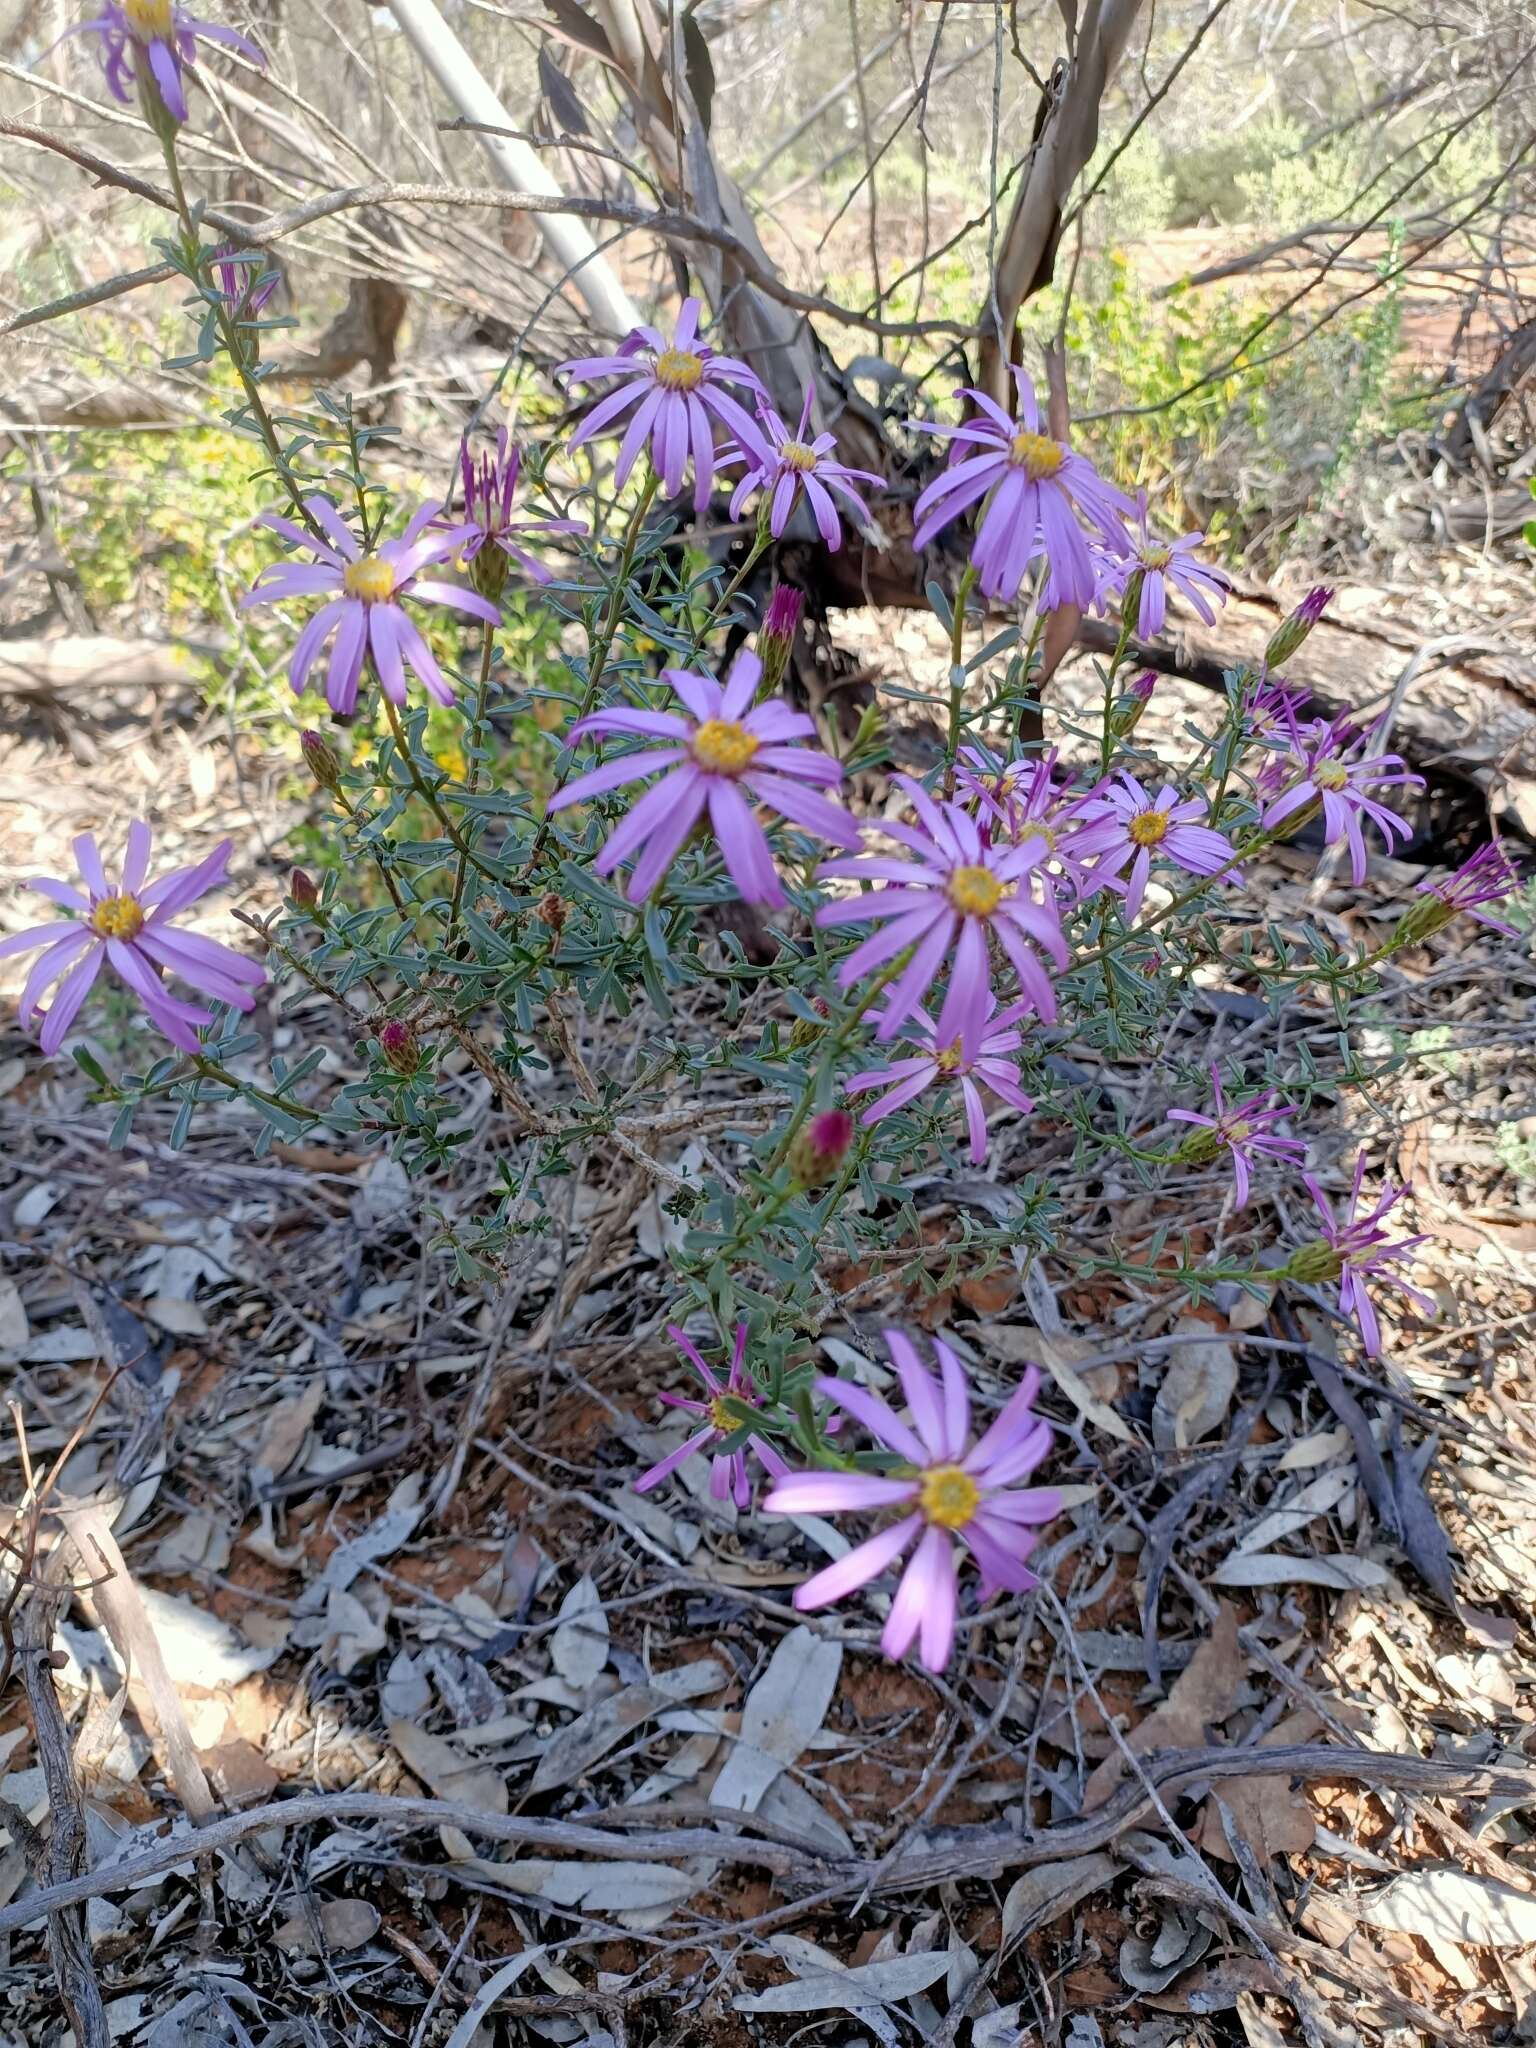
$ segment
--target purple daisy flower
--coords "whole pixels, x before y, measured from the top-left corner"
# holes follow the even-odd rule
[[[1291,1107],[1280,1100],[1277,1091],[1268,1091],[1229,1107],[1224,1098],[1219,1067],[1213,1062],[1210,1070],[1215,1116],[1177,1108],[1168,1112],[1168,1120],[1195,1126],[1209,1134],[1207,1143],[1211,1157],[1220,1149],[1230,1154],[1235,1182],[1235,1207],[1242,1210],[1250,1196],[1250,1171],[1266,1158],[1284,1162],[1298,1161],[1306,1155],[1303,1141],[1275,1134],[1272,1127],[1292,1115]]]
[[[1050,980],[1031,946],[1038,946],[1063,970],[1069,957],[1055,897],[1044,882],[1038,898],[1032,885],[1050,850],[1038,835],[1013,846],[995,847],[961,803],[936,800],[912,777],[895,777],[917,811],[917,826],[883,822],[881,831],[911,851],[905,860],[874,854],[823,863],[818,876],[883,881],[885,888],[824,904],[815,917],[822,928],[887,919],[886,929],[865,939],[841,966],[838,979],[845,988],[912,947],[912,957],[892,987],[876,1036],[887,1042],[919,1007],[953,951],[949,984],[936,1029],[939,1041],[947,1047],[959,1039],[972,1060],[980,1054],[990,988],[989,935],[994,933],[1016,972],[1022,996],[1048,1023],[1056,1018],[1056,1002]]]
[[[1113,820],[1094,816],[1086,810],[1097,790],[1077,790],[1070,777],[1057,779],[1058,750],[1000,757],[977,743],[961,747],[955,782],[975,811],[985,835],[998,828],[1016,843],[1035,836],[1048,850],[1046,869],[1070,901],[1081,901],[1106,888],[1124,890],[1110,872],[1090,865],[1118,843],[1118,828]]]
[[[741,1429],[741,1423],[723,1404],[727,1394],[745,1406],[758,1407],[761,1399],[743,1370],[748,1327],[744,1321],[737,1326],[733,1353],[727,1379],[723,1385],[681,1328],[668,1325],[668,1334],[704,1381],[707,1399],[694,1400],[662,1391],[658,1397],[663,1403],[706,1418],[705,1426],[635,1480],[635,1490],[643,1494],[655,1488],[695,1453],[704,1452]],[[752,1490],[744,1448],[713,1456],[710,1491],[715,1500],[733,1499],[737,1508],[744,1511],[751,1506]],[[788,1467],[765,1438],[754,1433],[746,1440],[766,1471],[776,1480],[788,1476]]]
[[[1463,913],[1512,938],[1518,936],[1517,929],[1509,923],[1489,915],[1483,906],[1504,900],[1521,885],[1519,875],[1497,842],[1490,842],[1481,847],[1448,876],[1424,880],[1417,885],[1416,893],[1436,900],[1445,910],[1445,916],[1437,921],[1442,924],[1458,913]]]
[[[464,500],[462,519],[456,522],[452,513],[439,513],[439,520],[464,535],[458,557],[471,566],[488,546],[515,561],[534,582],[548,584],[554,573],[521,545],[522,540],[543,535],[585,535],[589,530],[585,521],[564,519],[544,520],[514,520],[513,508],[522,458],[505,427],[499,431],[494,455],[483,451],[477,460],[466,439],[460,449],[460,469]]]
[[[1350,851],[1352,880],[1357,886],[1365,880],[1368,860],[1361,821],[1368,818],[1380,831],[1390,854],[1395,839],[1410,840],[1412,830],[1401,816],[1372,796],[1371,789],[1392,786],[1423,786],[1423,777],[1407,770],[1401,756],[1392,753],[1347,759],[1343,749],[1358,737],[1358,729],[1344,717],[1333,721],[1316,720],[1303,727],[1292,724],[1290,756],[1272,774],[1284,773],[1288,786],[1262,812],[1262,824],[1269,831],[1310,808],[1321,806],[1326,845],[1347,842]]]
[[[1017,418],[1011,418],[987,394],[966,387],[954,395],[971,402],[976,414],[956,429],[928,424],[922,428],[954,443],[950,467],[921,493],[915,508],[914,552],[926,548],[941,529],[990,492],[971,552],[983,594],[1010,601],[1015,595],[1031,562],[1044,553],[1049,566],[1041,603],[1046,610],[1068,602],[1089,609],[1095,597],[1094,561],[1080,519],[1085,516],[1101,535],[1112,535],[1133,508],[1129,497],[1102,479],[1086,459],[1044,432],[1032,383],[1022,368],[1012,366],[1018,401]]]
[[[941,1050],[934,1024],[921,1008],[908,1021],[909,1034],[919,1040],[922,1050],[882,1068],[865,1070],[852,1076],[844,1085],[850,1096],[883,1087],[887,1091],[864,1110],[859,1121],[870,1127],[909,1104],[930,1087],[958,1081],[965,1106],[972,1162],[979,1167],[985,1163],[988,1147],[986,1114],[980,1091],[983,1084],[1021,1114],[1028,1114],[1035,1105],[1019,1084],[1017,1053],[1023,1041],[1016,1021],[1028,1013],[1032,1005],[1022,1000],[997,1013],[995,1001],[989,1001],[976,1057],[970,1059],[958,1038]]]
[[[302,631],[289,662],[289,679],[295,694],[302,695],[323,648],[334,637],[324,692],[333,712],[345,718],[355,707],[365,656],[370,657],[385,697],[398,706],[405,702],[407,664],[437,703],[452,704],[455,694],[401,600],[447,606],[495,625],[501,616],[493,603],[472,591],[446,582],[419,578],[418,571],[456,556],[472,530],[466,526],[434,527],[440,508],[434,503],[420,507],[402,534],[365,552],[326,498],[306,498],[305,509],[328,537],[330,545],[275,514],[264,514],[257,522],[320,558],[313,564],[274,564],[262,573],[241,607],[333,593]]]
[[[635,408],[624,432],[614,473],[615,486],[622,488],[642,447],[649,443],[651,461],[669,497],[679,493],[691,453],[695,477],[694,506],[700,516],[707,508],[717,464],[713,433],[715,421],[722,425],[751,460],[764,465],[771,459],[756,421],[724,386],[742,384],[758,399],[767,399],[760,380],[747,364],[717,353],[697,341],[701,303],[693,296],[684,300],[672,342],[651,325],[634,329],[614,354],[573,360],[560,366],[556,373],[586,383],[608,376],[624,379],[620,389],[605,396],[589,412],[570,441],[572,449],[614,426],[623,414]]]
[[[1134,576],[1141,575],[1136,631],[1143,640],[1158,636],[1166,620],[1169,588],[1180,593],[1207,625],[1215,623],[1212,602],[1223,604],[1230,593],[1231,583],[1223,572],[1196,559],[1195,552],[1204,542],[1204,532],[1195,532],[1169,542],[1157,537],[1149,523],[1147,493],[1140,491],[1136,503],[1136,525],[1133,531],[1112,531],[1107,535],[1111,558],[1104,571],[1100,595],[1118,602],[1123,598]]]
[[[1286,1270],[1299,1281],[1337,1281],[1340,1312],[1356,1320],[1367,1356],[1377,1356],[1380,1350],[1380,1324],[1365,1284],[1367,1280],[1397,1288],[1426,1316],[1435,1316],[1438,1307],[1433,1298],[1410,1285],[1393,1269],[1429,1238],[1423,1233],[1393,1242],[1382,1222],[1407,1192],[1409,1187],[1386,1184],[1375,1205],[1364,1214],[1359,1214],[1366,1162],[1362,1152],[1357,1158],[1347,1213],[1340,1224],[1324,1190],[1310,1174],[1302,1177],[1320,1215],[1322,1236],[1294,1254]]]
[[[44,991],[58,984],[39,1038],[44,1054],[56,1054],[106,961],[140,1002],[153,1024],[177,1047],[191,1054],[200,1051],[197,1029],[214,1022],[213,1013],[170,996],[163,984],[165,974],[176,975],[213,1000],[248,1012],[255,1007],[253,990],[267,979],[265,968],[215,941],[174,927],[172,919],[223,881],[233,844],[226,838],[199,864],[177,869],[145,887],[152,839],[147,823],[136,820],[129,826],[121,878],[115,886],[107,880],[95,838],[88,833],[73,840],[72,848],[87,894],[56,878],[37,878],[27,884],[71,915],[0,939],[0,958],[43,947],[27,978],[19,1003],[19,1022],[29,1027]]]
[[[643,795],[608,838],[593,865],[604,876],[644,846],[630,880],[629,901],[645,903],[696,825],[707,816],[729,874],[746,902],[781,906],[786,901],[767,838],[746,798],[755,797],[802,830],[845,847],[858,847],[861,831],[849,814],[805,783],[833,787],[843,780],[842,764],[820,750],[792,743],[815,737],[815,722],[776,697],[753,706],[763,664],[745,647],[737,653],[724,688],[715,679],[685,669],[665,669],[662,677],[690,714],[626,708],[605,709],[578,722],[568,736],[571,743],[584,736],[638,735],[664,744],[609,761],[561,789],[549,802],[550,813],[667,769],[662,781]]]
[[[910,1469],[889,1475],[844,1471],[808,1471],[780,1478],[763,1502],[767,1512],[799,1515],[905,1507],[911,1511],[799,1586],[793,1604],[809,1612],[844,1598],[891,1566],[917,1541],[892,1602],[881,1640],[885,1655],[898,1659],[919,1639],[921,1662],[931,1671],[943,1670],[952,1655],[958,1608],[956,1540],[968,1547],[979,1569],[983,1598],[1000,1589],[1021,1593],[1038,1582],[1024,1563],[1037,1541],[1036,1530],[1062,1511],[1059,1490],[1019,1487],[1051,1451],[1052,1431],[1031,1409],[1041,1381],[1034,1367],[984,1434],[968,1447],[972,1420],[966,1374],[949,1346],[934,1341],[943,1386],[924,1367],[909,1336],[889,1329],[884,1335],[911,1415],[909,1426],[881,1398],[844,1380],[820,1379],[816,1391],[860,1422]]]
[[[770,530],[775,538],[782,537],[799,495],[804,494],[826,548],[836,552],[842,543],[842,523],[831,493],[836,492],[868,523],[872,521],[869,508],[852,484],[857,481],[881,488],[886,480],[877,474],[845,465],[835,458],[836,438],[829,432],[807,439],[813,393],[807,391],[798,428],[792,433],[780,415],[768,404],[759,404],[760,442],[765,454],[740,448],[724,459],[745,460],[749,466],[734,490],[729,509],[732,520],[737,518],[754,489],[770,493]]]
[[[1124,905],[1126,919],[1135,919],[1141,906],[1155,853],[1196,875],[1211,877],[1231,872],[1236,852],[1224,834],[1193,821],[1208,814],[1204,798],[1178,799],[1177,790],[1169,783],[1153,796],[1123,770],[1118,777],[1120,787],[1108,786],[1089,803],[1095,815],[1115,820],[1117,839],[1106,858],[1118,872],[1130,859],[1131,869]]]
[[[124,105],[132,102],[134,81],[149,80],[170,115],[180,124],[189,119],[183,72],[196,61],[199,38],[237,50],[259,67],[266,60],[253,42],[232,29],[191,15],[170,0],[106,0],[100,14],[65,31],[65,35],[94,34],[100,38],[100,55],[106,84],[113,97]]]
[[[1261,741],[1287,742],[1295,731],[1297,719],[1310,700],[1310,691],[1303,687],[1288,685],[1282,677],[1270,677],[1257,688],[1245,708],[1245,717],[1251,736]]]

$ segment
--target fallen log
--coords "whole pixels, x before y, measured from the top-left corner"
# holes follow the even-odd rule
[[[1423,640],[1395,621],[1329,615],[1285,666],[1287,681],[1308,688],[1321,712],[1348,712],[1363,719],[1396,703],[1390,742],[1419,771],[1433,770],[1465,781],[1481,792],[1494,816],[1536,840],[1536,662],[1497,649],[1470,636]],[[1154,642],[1131,642],[1131,663],[1219,689],[1226,670],[1257,663],[1284,609],[1277,600],[1235,594],[1211,627],[1185,617],[1170,622],[1170,630]],[[1098,654],[1112,651],[1118,632],[1114,621],[1084,620],[1076,642]]]
[[[0,695],[44,703],[59,697],[126,686],[141,688],[183,688],[196,683],[194,656],[218,651],[210,645],[119,638],[108,635],[64,635],[53,638],[0,639]]]

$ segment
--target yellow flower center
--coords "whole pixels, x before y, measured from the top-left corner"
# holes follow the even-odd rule
[[[963,1048],[959,1040],[938,1053],[936,1057],[936,1065],[941,1074],[951,1074],[959,1070],[963,1059]]]
[[[1171,552],[1167,547],[1153,546],[1144,548],[1141,552],[1141,562],[1146,569],[1161,570],[1167,567],[1171,558]]]
[[[394,572],[390,565],[375,555],[369,554],[348,565],[344,573],[344,587],[348,595],[361,599],[366,603],[382,602],[390,598],[394,590]]]
[[[972,1519],[980,1502],[980,1490],[973,1479],[956,1464],[933,1466],[923,1473],[919,1493],[920,1510],[930,1523],[952,1530],[963,1528]]]
[[[808,445],[800,441],[790,440],[782,444],[779,453],[781,461],[789,468],[798,472],[807,473],[814,471],[820,459],[816,451]]]
[[[731,1413],[724,1396],[720,1395],[711,1400],[707,1409],[708,1419],[712,1427],[724,1435],[728,1435],[741,1426],[737,1418]]]
[[[103,938],[130,940],[138,935],[145,923],[145,916],[138,902],[130,895],[120,893],[106,897],[94,906],[89,919],[90,928]]]
[[[1246,1140],[1252,1133],[1252,1127],[1246,1120],[1240,1119],[1229,1124],[1226,1128],[1226,1134],[1230,1142],[1240,1143]]]
[[[987,917],[993,913],[1004,894],[1003,886],[989,869],[979,865],[963,865],[955,868],[950,876],[947,893],[952,906],[963,915]]]
[[[1008,459],[1013,466],[1024,469],[1032,481],[1054,477],[1061,468],[1066,452],[1061,445],[1050,437],[1027,431],[1021,431],[1012,438]]]
[[[655,366],[656,381],[667,390],[687,392],[696,388],[705,373],[703,359],[694,352],[668,347],[657,356]]]
[[[141,41],[166,40],[172,36],[174,29],[174,13],[172,0],[123,0],[123,11],[132,34]]]
[[[1338,791],[1345,787],[1348,779],[1348,771],[1344,764],[1335,759],[1318,763],[1312,770],[1312,780],[1319,788],[1330,791]]]
[[[1021,826],[1019,836],[1021,840],[1033,837],[1040,839],[1048,851],[1055,851],[1057,844],[1056,834],[1051,827],[1039,820],[1028,820]]]
[[[1149,809],[1134,816],[1129,822],[1127,829],[1132,842],[1140,847],[1149,848],[1156,846],[1165,838],[1168,828],[1168,818],[1166,813],[1157,809]]]
[[[706,770],[731,776],[741,774],[756,753],[761,742],[739,722],[712,719],[701,724],[693,736],[692,749],[696,762]]]

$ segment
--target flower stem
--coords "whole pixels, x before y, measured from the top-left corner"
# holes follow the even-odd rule
[[[467,782],[468,793],[474,794],[478,787],[480,762],[479,753],[484,743],[484,722],[494,651],[495,627],[488,623],[483,628],[481,654],[471,732],[471,754]],[[466,854],[460,851],[449,913],[449,924],[456,922],[461,906],[469,865]]]
[[[733,578],[692,636],[686,661],[690,664],[697,658],[706,639],[727,612],[765,551],[772,537],[760,523],[748,554]]]
[[[957,754],[963,718],[964,698],[963,639],[967,601],[978,576],[973,564],[967,564],[956,590],[951,622],[949,718],[945,752],[944,795],[946,801],[953,798]]]
[[[462,862],[472,866],[492,882],[500,884],[502,877],[482,861],[443,807],[422,776],[410,747],[396,706],[386,695],[383,700],[388,721],[412,785],[442,827],[445,836],[459,853]]]

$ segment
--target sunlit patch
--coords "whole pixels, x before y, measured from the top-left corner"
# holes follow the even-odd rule
[[[1060,470],[1065,459],[1065,450],[1053,438],[1028,431],[1021,431],[1012,438],[1008,459],[1014,467],[1022,468],[1031,479],[1036,481],[1054,477]]]
[[[1129,821],[1127,831],[1133,843],[1144,848],[1156,847],[1165,838],[1169,825],[1168,815],[1161,810],[1149,809],[1138,814]]]
[[[390,598],[394,591],[394,573],[390,564],[375,555],[365,555],[357,561],[349,564],[344,571],[343,583],[347,594],[368,603],[382,602]]]
[[[145,924],[145,915],[136,899],[130,895],[119,893],[104,898],[94,906],[89,919],[91,929],[105,939],[130,940],[137,936]]]
[[[758,750],[759,740],[739,722],[711,719],[700,725],[693,738],[692,749],[696,762],[707,771],[733,776],[740,774],[749,764]]]
[[[676,348],[667,348],[656,357],[655,378],[665,389],[682,392],[692,391],[700,382],[704,373],[704,362],[697,353]]]
[[[1004,893],[1003,886],[989,869],[979,865],[963,865],[955,868],[950,876],[947,891],[952,906],[963,915],[987,917],[996,909]]]
[[[934,1466],[923,1472],[919,1492],[919,1505],[924,1516],[932,1524],[951,1530],[962,1529],[973,1517],[982,1497],[977,1484],[959,1465]]]

